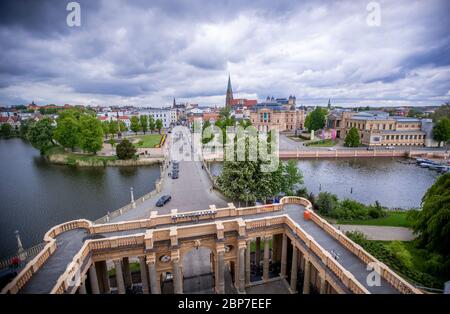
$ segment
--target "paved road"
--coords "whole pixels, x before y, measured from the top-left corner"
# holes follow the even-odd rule
[[[369,240],[394,241],[394,240],[403,241],[410,241],[415,239],[417,237],[413,234],[412,230],[404,227],[375,226],[355,225],[335,225],[335,227],[339,229],[343,232],[352,231],[357,231],[361,232],[365,234]]]
[[[167,214],[173,209],[178,209],[179,212],[184,211],[201,210],[208,209],[210,205],[216,205],[216,207],[227,207],[227,201],[220,195],[216,192],[211,190],[212,183],[209,178],[200,161],[180,161],[179,172],[179,179],[173,179],[167,175],[171,169],[171,165],[166,169],[162,175],[164,175],[163,185],[160,193],[139,205],[134,209],[109,221],[116,222],[140,219],[149,218],[151,211],[158,211],[159,214]],[[162,207],[156,207],[156,201],[163,195],[171,195],[171,201]],[[173,140],[172,136],[169,136],[167,145],[171,146]]]

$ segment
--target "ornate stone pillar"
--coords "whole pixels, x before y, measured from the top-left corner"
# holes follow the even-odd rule
[[[99,294],[100,292],[98,279],[96,270],[95,265],[93,262],[89,269],[89,277],[91,289],[91,293],[94,294]]]
[[[83,276],[81,280],[80,285],[78,289],[78,293],[81,294],[87,294],[86,286],[85,284],[86,276]]]
[[[172,260],[173,273],[173,277],[174,293],[177,294],[181,294],[183,293],[182,284],[182,276],[181,271],[179,266],[179,262],[178,258]]]
[[[320,294],[326,294],[326,286],[327,284],[324,273],[319,275],[320,279]]]
[[[155,261],[150,261],[148,264],[148,266],[150,282],[151,293],[154,294],[161,294],[161,290],[160,285],[158,281],[158,277],[156,269]]]
[[[142,288],[143,294],[149,294],[149,284],[147,272],[146,267],[146,263],[145,256],[139,256],[140,273],[141,275]]]
[[[110,294],[110,286],[107,265],[106,261],[100,261],[95,263],[95,267],[97,272],[98,281],[100,290],[101,293]]]
[[[261,258],[260,257],[261,249],[260,245],[261,239],[260,237],[256,237],[255,248],[255,263],[258,267],[259,266]]]
[[[246,247],[244,242],[239,248],[239,292],[241,293],[245,293],[245,251]]]
[[[128,257],[124,257],[122,261],[123,266],[124,282],[126,288],[131,288],[132,284],[132,279],[129,264],[129,259]]]
[[[304,257],[305,262],[304,267],[304,277],[303,290],[303,294],[309,294],[310,292],[310,270],[311,264],[309,260],[310,259],[305,256]]]
[[[217,251],[216,263],[217,263],[215,278],[216,278],[216,293],[219,294],[223,294],[225,293],[224,274],[224,250],[223,248],[215,250]]]
[[[285,234],[283,234],[282,239],[282,244],[281,261],[281,265],[280,276],[284,278],[285,277],[286,277],[287,258],[287,235]]]
[[[250,259],[251,253],[251,240],[247,241],[246,251],[245,270],[245,283],[248,284],[250,283],[250,279],[251,273],[250,267],[251,263]]]
[[[270,247],[269,237],[265,237],[264,240],[264,251],[263,270],[263,280],[266,281],[269,279],[269,265],[270,249],[269,245]]]
[[[290,288],[290,292],[292,293],[296,293],[297,291],[297,282],[298,262],[298,250],[295,245],[293,246],[292,257],[291,277]]]
[[[116,280],[117,287],[118,291],[118,294],[125,294],[125,286],[124,281],[122,268],[121,261],[120,259],[117,259],[113,261],[115,266]]]

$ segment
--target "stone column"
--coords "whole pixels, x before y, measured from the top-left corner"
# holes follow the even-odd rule
[[[84,275],[83,278],[81,280],[80,285],[78,289],[78,293],[81,294],[87,294],[86,286],[85,283],[85,279],[86,279]]]
[[[245,268],[245,283],[248,284],[250,283],[251,269],[250,271],[251,260],[250,262],[251,245],[251,241],[247,241],[246,253]]]
[[[95,263],[95,267],[97,272],[97,275],[99,280],[100,292],[103,293],[108,294],[112,291],[110,291],[110,287],[108,271],[106,261],[100,261]]]
[[[294,246],[293,245],[292,258],[291,277],[290,288],[290,292],[292,293],[296,293],[297,289],[297,279],[298,263],[298,259],[297,261],[298,255],[298,249]]]
[[[239,292],[244,293],[245,291],[245,247],[241,247],[239,250]]]
[[[217,251],[217,260],[216,275],[215,273],[216,279],[216,292],[219,294],[224,294],[225,292],[224,277],[225,266],[224,268],[224,252],[224,250]]]
[[[118,294],[125,294],[125,286],[124,281],[122,268],[121,261],[120,259],[117,259],[113,261],[115,266],[116,280],[117,287],[118,291]]]
[[[172,262],[173,272],[173,279],[174,293],[177,294],[181,294],[183,293],[182,284],[182,276],[180,268],[178,259],[174,259]]]
[[[269,244],[270,246],[269,237],[265,237],[264,240],[264,251],[263,270],[263,280],[266,281],[269,279],[269,265],[270,249]]]
[[[148,277],[147,273],[146,266],[145,256],[139,256],[140,273],[141,275],[142,288],[143,294],[149,294],[149,284]]]
[[[92,294],[99,294],[100,292],[98,279],[96,270],[95,265],[93,262],[89,269],[89,277],[91,289]]]
[[[326,294],[326,287],[327,283],[324,275],[319,275],[320,277],[320,294]]]
[[[261,258],[260,259],[261,248],[260,246],[261,238],[259,237],[256,238],[255,249],[255,263],[258,267],[259,266]]]
[[[287,235],[285,234],[283,234],[282,239],[282,244],[281,261],[281,265],[280,276],[282,277],[286,277],[287,258]]]
[[[303,290],[303,294],[309,294],[310,292],[310,270],[311,264],[306,256],[304,256],[305,263],[304,266],[304,277]]]
[[[161,294],[161,291],[160,286],[158,283],[158,275],[157,275],[155,262],[150,262],[148,265],[150,281],[151,293],[154,294]]]
[[[129,264],[129,259],[128,257],[124,257],[122,261],[123,267],[124,283],[126,288],[131,288],[132,284],[132,280],[131,275]]]

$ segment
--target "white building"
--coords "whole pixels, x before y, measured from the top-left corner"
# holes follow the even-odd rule
[[[151,109],[146,109],[139,111],[138,116],[144,115],[151,116],[153,117],[155,121],[159,119],[162,121],[164,129],[170,127],[170,125],[172,121],[172,113],[170,109],[163,109],[153,108]]]

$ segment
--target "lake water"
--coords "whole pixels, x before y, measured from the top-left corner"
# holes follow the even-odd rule
[[[130,202],[130,187],[134,187],[134,196],[137,198],[153,190],[158,179],[160,171],[158,165],[142,167],[114,167],[78,168],[61,165],[50,164],[40,156],[39,152],[26,142],[18,138],[0,141],[0,256],[4,257],[16,253],[17,248],[14,231],[19,229],[24,247],[26,248],[41,242],[45,233],[53,226],[66,221],[82,218],[94,220],[106,214],[108,210],[113,211]]]
[[[353,159],[305,159],[298,162],[298,168],[302,171],[305,184],[309,192],[316,194],[326,191],[336,194],[340,199],[351,198],[366,204],[371,204],[378,200],[384,206],[391,208],[399,208],[406,209],[419,207],[423,196],[426,191],[435,181],[439,174],[434,171],[418,167],[414,164],[407,164],[401,163],[402,159],[380,158],[376,159],[370,158]],[[213,164],[211,169],[214,175],[218,175],[222,168],[222,164]]]

